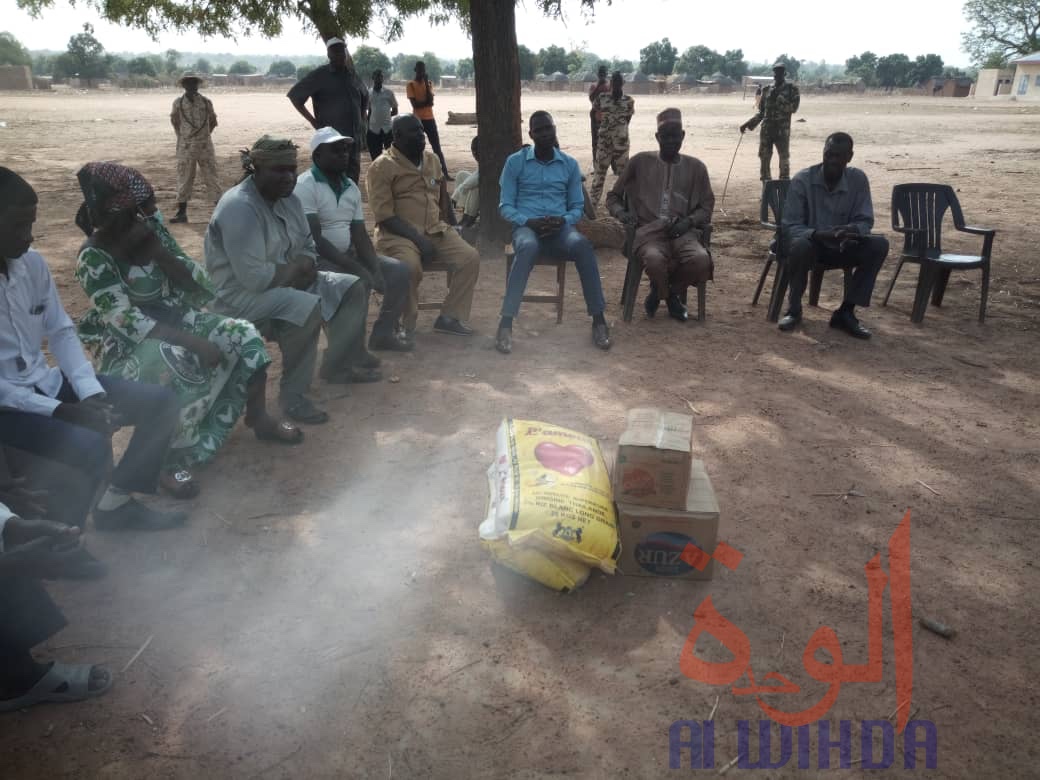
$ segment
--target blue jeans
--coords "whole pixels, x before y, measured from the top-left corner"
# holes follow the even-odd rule
[[[99,489],[106,482],[113,456],[110,436],[49,416],[13,410],[2,410],[0,414],[0,445],[12,447],[75,469],[84,478],[81,485],[66,485],[49,493],[48,502],[51,519],[73,525],[83,526]],[[124,425],[133,427],[134,431],[122,458],[111,474],[110,483],[115,487],[131,492],[152,493],[156,491],[163,460],[178,422],[179,402],[173,390],[163,386],[135,382],[100,374],[97,379],[106,392],[106,400],[123,419]],[[77,402],[75,394],[67,380],[56,398],[62,402]]]
[[[521,303],[534,262],[539,255],[573,260],[579,275],[588,312],[591,317],[603,313],[606,308],[596,256],[592,244],[570,225],[565,225],[558,233],[540,240],[533,230],[525,226],[514,228],[512,242],[515,255],[513,265],[508,278],[501,314],[505,317],[516,317]]]

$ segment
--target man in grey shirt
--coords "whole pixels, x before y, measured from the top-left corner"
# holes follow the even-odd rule
[[[798,172],[791,182],[784,208],[782,224],[783,239],[787,245],[787,259],[790,274],[789,309],[779,323],[779,329],[786,332],[795,329],[802,321],[802,299],[810,270],[817,261],[826,268],[855,268],[851,284],[839,309],[831,317],[830,326],[844,330],[855,338],[868,339],[872,333],[860,324],[854,313],[854,306],[869,306],[877,275],[887,256],[889,243],[885,237],[869,234],[875,222],[868,178],[862,170],[847,167],[853,156],[853,140],[847,133],[837,132],[826,138],[822,162]]]
[[[368,127],[366,139],[372,161],[376,159],[384,150],[389,149],[392,142],[392,117],[396,116],[399,110],[394,92],[383,85],[383,74],[381,70],[375,70],[372,75],[373,87],[370,96],[368,108]]]
[[[329,416],[307,397],[317,359],[318,341],[322,328],[326,330],[327,344],[319,376],[332,383],[368,382],[380,380],[379,360],[363,347],[369,292],[356,276],[318,270],[316,248],[304,210],[294,193],[297,165],[296,147],[290,140],[264,136],[242,157],[247,178],[223,195],[210,220],[205,239],[206,264],[217,295],[212,307],[216,312],[251,320],[267,336],[277,341],[282,355],[281,404],[286,415],[299,422],[314,424],[326,422]]]

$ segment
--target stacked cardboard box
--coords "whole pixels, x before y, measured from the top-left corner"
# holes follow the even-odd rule
[[[714,552],[717,539],[719,509],[703,461],[692,458],[692,417],[651,408],[629,410],[626,430],[620,439],[613,481],[622,551],[618,566],[625,575],[668,577],[676,579],[709,580],[714,574],[714,560],[708,559],[702,570],[692,563]],[[691,543],[699,552],[686,549]]]

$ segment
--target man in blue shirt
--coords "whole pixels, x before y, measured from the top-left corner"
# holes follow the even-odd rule
[[[507,159],[500,178],[501,198],[499,209],[501,216],[513,225],[512,243],[515,257],[508,279],[495,348],[505,355],[512,350],[512,320],[517,314],[532,267],[539,255],[573,259],[579,274],[588,312],[593,317],[592,338],[598,348],[608,350],[611,345],[608,327],[604,318],[605,304],[596,256],[592,244],[573,227],[582,218],[584,206],[581,175],[577,162],[558,149],[555,124],[549,112],[537,111],[529,119],[529,134],[534,147],[525,147]]]

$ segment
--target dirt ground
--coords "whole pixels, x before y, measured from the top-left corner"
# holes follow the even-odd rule
[[[889,194],[895,182],[952,182],[970,223],[997,228],[988,321],[977,324],[978,273],[955,276],[942,309],[930,309],[922,327],[909,323],[915,270],[902,277],[890,305],[861,312],[876,337],[860,343],[826,327],[841,281],[832,273],[800,333],[782,335],[750,301],[770,236],[757,225],[757,138],[741,144],[714,237],[716,280],[709,286],[707,321],[683,326],[665,317],[622,323],[618,303],[625,263],[616,251],[599,254],[616,345],[608,355],[593,349],[576,274],[569,273],[565,321],[558,327],[549,306],[525,305],[510,358],[491,349],[504,282],[501,257],[485,258],[472,321],[481,334],[469,341],[436,336],[424,312],[415,354],[387,358],[389,382],[351,389],[317,388],[334,418],[293,451],[260,445],[241,427],[202,478],[203,490],[185,530],[150,536],[89,535],[88,544],[112,569],[103,581],[51,587],[71,624],[42,650],[64,660],[106,662],[118,675],[112,692],[94,703],[40,707],[0,718],[0,752],[4,777],[652,778],[693,773],[669,769],[669,726],[676,720],[705,720],[715,705],[715,769],[737,755],[737,721],[764,719],[753,699],[683,677],[678,662],[695,607],[706,597],[751,640],[754,668],[779,671],[803,686],[803,694],[767,700],[788,711],[808,707],[825,691],[802,670],[802,648],[817,626],[833,626],[848,664],[867,661],[866,561],[882,551],[907,508],[913,510],[912,596],[915,617],[932,616],[958,628],[950,641],[915,627],[913,712],[938,730],[938,778],[1036,777],[1037,618],[1040,481],[1037,339],[1040,335],[1040,283],[1036,205],[1040,200],[1040,106],[959,99],[805,97],[792,134],[793,167],[817,163],[826,134],[842,128],[855,136],[857,164],[871,176],[879,232],[890,236]],[[598,575],[574,594],[559,595],[492,565],[477,540],[495,428],[504,416],[545,420],[595,434],[610,459],[628,407],[651,404],[686,412],[694,405],[696,450],[707,464],[722,512],[720,537],[745,554],[741,566],[704,583]],[[42,195],[36,245],[49,260],[68,310],[78,316],[86,302],[72,275],[79,235],[72,219],[80,198],[73,174],[87,160],[113,158],[138,167],[153,181],[167,216],[174,211],[173,140],[168,93],[0,94],[0,162],[25,174]],[[684,109],[686,150],[707,162],[719,202],[741,122],[753,111],[739,96],[637,97],[632,150],[653,149],[653,116],[669,103]],[[279,93],[211,92],[221,121],[215,138],[225,187],[236,181],[236,152],[264,132],[287,133],[304,145],[310,132]],[[884,680],[846,685],[827,720],[853,720],[852,759],[861,758],[859,722],[886,719],[898,707],[888,616]],[[585,96],[535,93],[524,96],[524,109],[547,108],[556,116],[562,148],[591,165]],[[473,111],[472,93],[438,96],[441,133],[452,170],[466,168],[472,128],[445,126],[447,110]],[[190,225],[175,227],[175,236],[200,260],[207,207],[193,202]],[[731,767],[730,777],[822,777],[813,752],[812,769],[751,770]],[[898,736],[893,769],[870,771],[855,762],[843,776],[907,777]],[[714,640],[701,640],[698,654],[716,662],[729,657]],[[895,267],[891,256],[874,295],[878,303]],[[119,672],[149,637],[153,640],[127,671]]]

